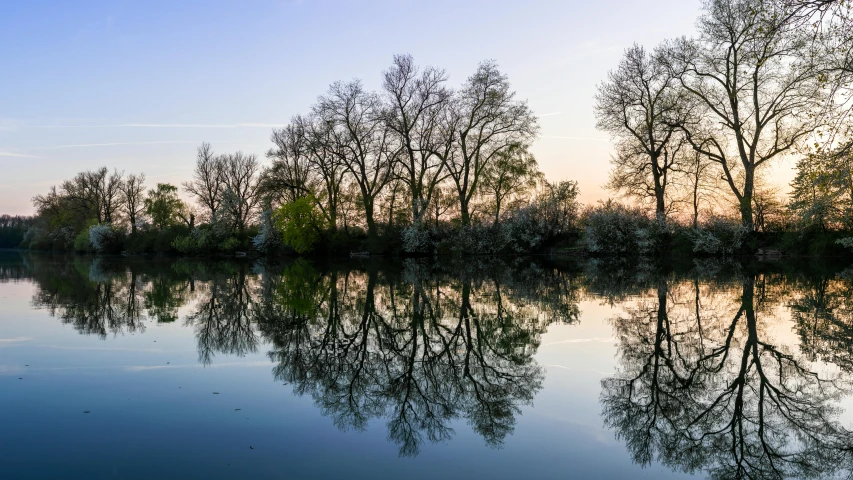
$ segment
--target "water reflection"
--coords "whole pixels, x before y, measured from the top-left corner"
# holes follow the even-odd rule
[[[173,263],[75,257],[68,262],[34,255],[28,258],[27,267],[40,286],[32,302],[83,333],[104,336],[144,331],[146,321],[181,322],[195,331],[200,363],[210,364],[218,354],[243,356],[267,347],[275,381],[291,384],[298,395],[310,395],[318,407],[341,429],[363,430],[372,419],[385,419],[390,439],[398,445],[401,456],[416,455],[422,443],[446,441],[455,435],[451,423],[462,418],[491,446],[499,446],[513,430],[521,406],[529,404],[542,385],[543,369],[533,360],[542,334],[553,322],[578,322],[580,292],[576,277],[555,269],[543,270],[526,264],[508,265],[502,262],[473,263],[443,271],[420,261],[406,261],[401,268],[370,266],[343,269],[331,266],[320,269],[303,260],[285,265],[180,260]]]
[[[849,469],[853,444],[853,433],[839,423],[837,401],[849,391],[848,378],[832,365],[821,365],[811,361],[822,355],[809,346],[825,334],[834,338],[834,332],[823,328],[807,331],[813,340],[803,338],[802,349],[784,342],[782,331],[776,339],[772,333],[775,310],[792,294],[787,279],[743,271],[724,281],[677,281],[664,277],[659,278],[654,295],[637,299],[612,321],[619,340],[619,366],[615,375],[602,381],[601,401],[605,423],[625,442],[635,461],[645,466],[655,459],[677,470],[688,472],[705,471],[713,478],[805,478],[833,476]],[[805,321],[824,311],[822,306],[796,300],[790,303],[797,331],[803,336]],[[823,339],[818,342],[844,348],[844,344]]]
[[[309,398],[341,430],[362,430],[377,420],[385,423],[389,438],[404,456],[417,455],[424,443],[449,441],[463,422],[479,434],[487,445],[499,447],[513,431],[523,406],[530,404],[543,385],[544,371],[535,358],[542,336],[553,323],[575,324],[581,321],[580,302],[591,301],[611,306],[618,313],[607,319],[616,341],[617,368],[601,382],[602,419],[641,466],[659,462],[674,470],[720,478],[788,478],[832,476],[849,471],[853,454],[853,434],[840,419],[839,401],[849,394],[853,362],[853,281],[832,272],[784,271],[785,265],[750,266],[702,260],[680,269],[618,260],[556,266],[545,262],[485,260],[446,265],[410,260],[391,265],[369,262],[339,266],[298,261],[288,263],[100,258],[32,256],[19,261],[0,261],[0,282],[33,278],[38,286],[32,302],[82,333],[106,337],[144,331],[147,322],[176,322],[194,331],[200,364],[216,363],[217,356],[268,353],[274,380]]]

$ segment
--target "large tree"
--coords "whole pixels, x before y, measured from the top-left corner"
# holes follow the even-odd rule
[[[378,234],[375,219],[375,203],[384,188],[393,178],[392,171],[397,150],[392,141],[391,135],[383,116],[381,98],[374,93],[366,91],[359,80],[348,82],[335,82],[314,108],[314,112],[322,121],[332,127],[329,132],[330,150],[336,154],[358,187],[368,234],[371,238]]]
[[[258,177],[261,168],[257,160],[257,156],[253,154],[249,155],[239,152],[224,155],[222,159],[222,177],[224,187],[221,206],[224,214],[232,227],[242,234],[249,225],[255,214],[260,200]]]
[[[669,202],[667,188],[670,184],[672,171],[676,169],[682,144],[678,131],[688,109],[687,100],[678,80],[661,59],[662,52],[647,52],[642,46],[635,45],[626,51],[618,67],[609,73],[607,80],[598,87],[595,110],[598,128],[611,134],[617,143],[609,185],[613,188],[642,199],[654,198],[656,218],[663,220],[668,212]]]
[[[447,77],[443,70],[431,67],[418,70],[411,55],[395,55],[392,67],[384,73],[384,88],[386,100],[385,118],[388,126],[395,136],[401,152],[396,158],[399,168],[399,177],[409,189],[412,222],[417,224],[421,222],[440,182],[446,177],[445,164],[435,152],[435,147],[442,142],[438,137],[440,119],[449,103],[451,92],[446,86]]]
[[[123,184],[121,190],[122,200],[125,214],[130,224],[132,234],[136,234],[137,225],[140,215],[144,212],[145,174],[132,174],[128,175]]]
[[[478,192],[483,175],[491,162],[509,148],[531,142],[538,132],[538,121],[526,102],[516,99],[516,93],[512,91],[507,76],[499,71],[495,62],[487,61],[480,64],[476,71],[453,97],[451,107],[443,120],[440,134],[445,142],[434,147],[434,152],[442,158],[454,185],[458,198],[462,224],[468,226],[471,222],[471,201]]]
[[[686,137],[693,147],[718,164],[726,181],[738,203],[743,226],[754,228],[753,203],[756,169],[800,145],[818,126],[817,117],[827,103],[825,81],[826,67],[814,44],[795,32],[795,27],[779,6],[760,0],[705,0],[703,13],[698,22],[699,36],[696,40],[681,39],[673,43],[666,56],[672,72],[701,108],[685,126]]]
[[[215,154],[209,143],[203,143],[197,150],[197,159],[192,181],[182,183],[184,189],[193,196],[203,209],[208,220],[212,223],[216,221],[225,188],[225,158]]]

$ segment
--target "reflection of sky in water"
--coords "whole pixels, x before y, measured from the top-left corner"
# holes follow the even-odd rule
[[[398,445],[389,440],[388,419],[371,418],[363,432],[337,426],[308,393],[294,396],[292,385],[275,380],[269,351],[275,347],[262,338],[255,352],[238,355],[215,353],[209,365],[200,364],[196,330],[183,322],[195,307],[198,297],[178,307],[178,320],[172,323],[144,322],[144,328],[131,333],[84,335],[32,303],[35,295],[45,285],[31,280],[0,282],[0,445],[0,463],[4,470],[3,478],[570,478],[682,478],[686,476],[655,463],[644,468],[634,463],[625,445],[603,424],[600,381],[619,369],[618,346],[611,319],[623,313],[625,305],[617,301],[614,307],[591,295],[580,295],[580,322],[571,325],[552,324],[541,337],[534,361],[547,371],[531,405],[520,405],[513,432],[505,437],[501,448],[491,448],[461,415],[450,421],[452,436],[435,444],[424,439],[417,456],[399,458]],[[765,329],[776,343],[795,346],[798,339],[784,307],[772,311],[778,318]],[[846,412],[840,419],[848,425],[852,416]]]

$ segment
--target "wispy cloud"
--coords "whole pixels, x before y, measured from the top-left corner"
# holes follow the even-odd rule
[[[87,144],[79,144],[59,145],[33,148],[33,150],[47,150],[73,148],[96,147],[123,146],[157,145],[160,144],[196,144],[200,141],[175,140],[177,141],[152,141],[130,142],[93,143]],[[219,142],[211,142],[214,143],[221,143]]]
[[[563,113],[561,112],[548,112],[550,113],[539,114],[538,117],[544,117],[551,116],[560,115]]]
[[[0,157],[8,157],[29,158],[40,158],[40,157],[33,155],[25,154],[21,153],[13,152],[0,151]]]
[[[4,344],[13,343],[23,342],[32,340],[32,338],[30,337],[15,337],[13,338],[0,338],[0,344]]]
[[[87,125],[35,125],[30,128],[94,128],[200,128],[225,129],[248,128],[276,128],[284,126],[288,122],[280,123],[245,123],[223,124],[188,124],[166,123],[137,123],[115,124]]]

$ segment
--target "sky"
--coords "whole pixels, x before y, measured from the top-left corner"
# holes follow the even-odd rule
[[[418,64],[445,68],[452,86],[460,85],[484,59],[495,59],[518,93],[540,117],[541,132],[532,150],[549,180],[577,179],[583,202],[591,203],[613,195],[601,187],[606,182],[612,145],[607,135],[596,130],[593,112],[595,88],[617,64],[624,50],[636,42],[650,48],[668,38],[693,34],[700,0],[492,1],[329,0],[153,1],[0,1],[0,214],[33,214],[31,198],[81,171],[106,166],[130,173],[145,172],[149,186],[165,182],[178,184],[191,177],[197,145],[207,140],[217,152],[243,151],[264,158],[272,128],[307,110],[333,81],[360,78],[369,89],[378,89],[395,53],[410,53]]]

